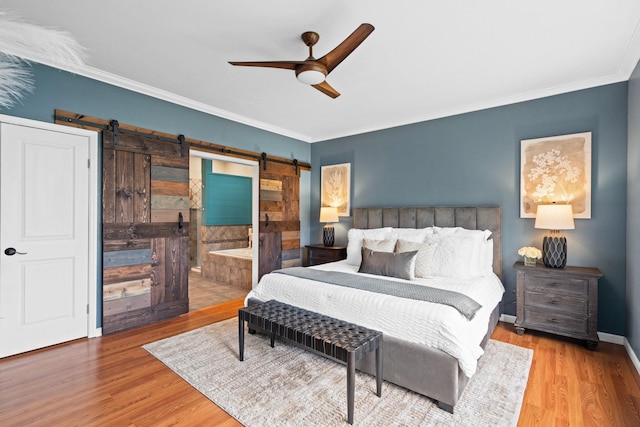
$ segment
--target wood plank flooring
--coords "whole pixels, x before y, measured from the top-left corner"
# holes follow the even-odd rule
[[[141,345],[235,316],[243,301],[239,299],[213,307],[191,312],[170,320],[101,338],[84,339],[0,360],[0,426],[161,426],[178,425],[235,426],[239,424],[143,349]],[[518,336],[510,325],[501,322],[491,338],[534,349],[534,359],[520,418],[519,426],[640,426],[640,378],[622,346],[601,343],[595,352],[588,351],[579,342],[527,331],[524,336]]]

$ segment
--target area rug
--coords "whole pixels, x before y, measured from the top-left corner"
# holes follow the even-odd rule
[[[347,425],[346,366],[281,342],[276,342],[275,348],[270,348],[268,338],[262,335],[245,334],[245,362],[238,361],[238,319],[231,319],[142,346],[199,391],[245,426],[328,426]],[[496,341],[490,340],[480,361],[477,373],[469,382],[452,415],[438,408],[432,400],[384,381],[381,399],[376,396],[375,377],[360,372],[356,373],[354,425],[369,426],[516,426],[533,356],[532,350]]]

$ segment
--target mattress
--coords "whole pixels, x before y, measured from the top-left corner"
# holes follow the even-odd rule
[[[483,354],[481,342],[486,333],[491,313],[502,298],[505,289],[498,277],[492,273],[479,277],[466,278],[434,277],[415,279],[411,283],[463,293],[476,301],[482,306],[470,320],[450,306],[425,301],[408,299],[329,284],[276,273],[271,273],[262,277],[258,285],[247,295],[247,299],[252,298],[264,301],[273,299],[381,331],[386,335],[438,349],[457,359],[461,369],[468,378],[476,372],[478,358]],[[308,268],[338,271],[357,275],[358,266],[350,265],[344,260]],[[384,277],[401,283],[406,280]]]

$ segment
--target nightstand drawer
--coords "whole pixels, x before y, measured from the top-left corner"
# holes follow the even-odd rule
[[[524,320],[527,326],[536,329],[554,332],[563,332],[570,333],[587,334],[588,330],[587,317],[577,316],[573,316],[569,314],[564,314],[559,312],[531,307],[525,307],[524,312]]]
[[[533,274],[525,274],[525,288],[530,290],[534,289],[543,292],[548,292],[579,295],[588,295],[588,280],[584,279],[561,277],[554,277],[540,276]]]
[[[547,309],[557,310],[561,312],[570,312],[579,315],[586,316],[588,312],[588,299],[585,297],[583,298],[572,296],[563,295],[551,293],[542,293],[525,289],[525,306],[530,307],[530,306]]]

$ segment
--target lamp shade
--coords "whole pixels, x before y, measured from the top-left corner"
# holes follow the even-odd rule
[[[552,204],[548,205],[538,205],[534,227],[539,229],[556,230],[567,230],[575,228],[572,210],[572,206],[568,204]]]
[[[338,212],[336,207],[321,207],[320,213],[320,217],[319,222],[324,223],[340,222],[339,221]]]

